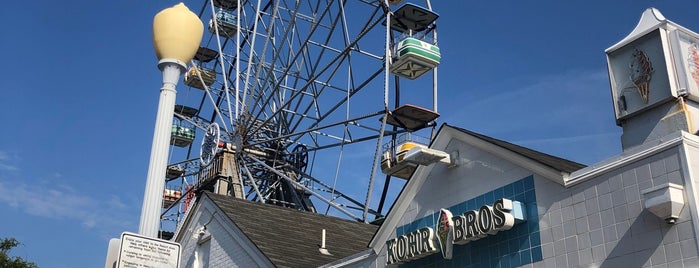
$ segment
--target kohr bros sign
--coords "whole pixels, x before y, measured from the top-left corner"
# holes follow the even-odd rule
[[[431,227],[425,227],[387,241],[387,264],[403,263],[442,251],[444,259],[452,259],[453,244],[465,244],[491,235],[495,235],[499,232],[511,229],[515,225],[515,220],[522,221],[526,220],[524,205],[520,202],[502,198],[496,201],[491,205],[483,205],[477,210],[466,211],[461,215],[453,216],[449,210],[441,208],[436,230]]]

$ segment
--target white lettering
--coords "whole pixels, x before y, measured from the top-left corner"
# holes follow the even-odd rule
[[[464,216],[460,215],[455,215],[452,219],[454,223],[454,244],[465,244],[469,242],[469,241],[466,237],[466,230],[465,226],[466,222],[466,218]]]
[[[481,233],[485,235],[485,234],[489,234],[491,235],[497,233],[497,232],[493,227],[493,210],[491,206],[489,206],[485,205],[480,208],[479,212],[479,216],[478,227]]]
[[[407,245],[407,236],[403,235],[403,236],[398,237],[397,246],[397,258],[401,260],[405,260],[406,258],[406,254],[408,250]]]
[[[428,227],[420,229],[387,241],[387,264],[393,264],[400,263],[432,254],[438,251],[434,241],[435,237],[433,228]]]
[[[512,201],[507,199],[499,199],[494,203],[493,208],[493,212],[494,232],[502,231],[511,229],[514,225],[515,220],[513,215],[509,213],[513,208]]]

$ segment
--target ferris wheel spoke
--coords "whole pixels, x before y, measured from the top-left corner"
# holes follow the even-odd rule
[[[309,43],[308,42],[313,35],[313,32],[318,28],[316,23],[311,28],[308,36],[301,45],[300,49],[295,54],[292,60],[296,60],[299,56],[303,54]],[[309,86],[310,82],[305,82],[305,85],[298,91],[292,94],[290,100],[292,100],[298,96],[300,91],[305,91]],[[338,55],[327,65],[320,71],[320,75],[331,66],[338,60],[340,55]],[[322,20],[327,13],[330,9],[331,5],[328,5],[324,11],[321,15],[319,20],[323,21]],[[270,99],[268,98],[260,103],[264,106],[268,106]],[[319,75],[313,75],[309,77],[309,81],[315,80]],[[288,66],[284,74],[288,73],[291,66]],[[287,101],[284,105],[288,105],[291,101]],[[258,114],[254,116],[259,118],[259,111]],[[278,88],[278,85],[276,85],[272,88]],[[249,131],[256,131],[256,129],[252,129]],[[277,112],[270,117],[275,116]]]
[[[329,109],[326,113],[322,115],[313,123],[308,128],[313,128],[332,114],[344,104],[349,101],[350,98],[356,94],[361,90],[367,86],[369,80],[366,81],[353,90],[349,92],[347,96],[336,103],[331,107]],[[373,79],[379,75],[384,71],[380,68],[370,76],[370,79]],[[292,132],[296,132],[298,127],[300,126],[301,120],[298,120],[291,130]],[[364,117],[359,117],[354,120],[346,120],[350,122],[355,121]],[[307,108],[304,112],[308,112]]]
[[[274,111],[272,115],[267,118],[263,123],[267,123],[273,117],[278,115],[281,111],[282,110],[292,102],[286,102],[282,105],[281,109],[277,109],[277,111]],[[344,57],[341,56],[343,55],[339,55],[333,59],[330,64],[326,66],[321,70],[321,74],[332,66],[331,64]],[[301,91],[295,91],[290,98],[292,100],[297,97],[299,96]],[[309,87],[311,82],[307,82],[306,85],[300,90],[304,90]],[[256,128],[248,130],[250,132],[254,132],[258,130],[259,129]],[[265,105],[269,105],[268,101],[262,104]],[[316,74],[316,77],[312,77],[312,79],[314,79],[318,76]],[[260,115],[258,111],[258,116]],[[345,51],[347,50],[346,48]]]
[[[292,143],[297,141],[300,135],[301,136],[312,132],[316,132],[325,129],[337,126],[342,125],[348,124],[349,122],[362,120],[384,114],[386,112],[383,111],[379,111],[359,117],[348,120],[346,120],[325,125],[302,131],[292,133],[280,136],[265,140],[263,140],[253,143],[248,144],[251,145],[256,145],[271,141],[281,140],[284,139],[293,138],[291,141]]]
[[[218,114],[218,117],[221,122],[221,126],[224,128],[225,132],[229,132],[228,128],[228,124],[225,122],[224,118],[226,118],[222,113],[220,108],[218,106],[214,106],[214,111],[217,116]],[[205,87],[205,91],[207,96],[211,101],[213,103],[220,103],[220,100],[214,101],[214,100],[211,93],[208,88],[209,87]],[[221,99],[221,95],[219,94],[217,99]],[[214,122],[213,117],[211,121],[212,122]]]
[[[318,104],[317,100],[326,87],[335,89],[345,92],[349,90],[334,85],[329,81],[334,78],[335,72],[341,67],[344,61],[344,57],[336,66],[325,81],[321,81],[313,78],[308,79],[313,82],[309,87],[311,92],[308,95],[313,97],[313,100],[309,102],[302,114],[307,114],[313,107],[317,114],[322,113],[322,111]],[[309,73],[313,74],[318,67],[320,60],[325,52],[325,50],[330,50],[336,52],[339,56],[341,52],[339,49],[334,49],[329,46],[320,44],[313,41],[309,41],[310,44],[319,46],[321,49],[318,59],[314,65],[310,67],[311,71]],[[303,102],[304,97],[303,95],[297,99],[295,109],[298,110]],[[337,19],[332,25],[333,29],[337,24]],[[289,121],[294,121],[294,116],[293,114]],[[326,44],[329,40],[330,36],[326,40]],[[309,59],[308,62],[310,62],[310,54],[308,54]],[[320,89],[316,87],[320,85]],[[300,122],[302,118],[297,122]]]
[[[357,143],[371,140],[375,140],[380,137],[387,136],[388,136],[394,133],[396,134],[400,134],[408,132],[407,130],[400,130],[395,132],[387,131],[383,135],[379,134],[353,139],[349,142],[341,142],[330,144],[325,144],[325,145],[312,148],[309,149],[309,151],[316,151],[337,147],[343,145]]]
[[[255,9],[255,18],[253,26],[252,34],[252,38],[250,40],[248,44],[250,48],[250,52],[248,56],[248,63],[245,76],[245,80],[243,84],[244,88],[243,93],[243,100],[247,99],[247,92],[252,91],[250,87],[249,80],[251,73],[254,52],[255,50],[253,49],[255,45],[257,35],[256,34],[258,25],[261,18],[261,9],[260,11],[261,0],[257,0],[257,5]],[[245,110],[247,105],[244,101],[242,110]]]
[[[323,188],[313,188],[316,190],[322,191],[324,192],[331,193],[334,195],[328,200],[332,201],[336,200],[340,198],[358,206],[363,210],[364,204],[354,199],[331,186],[316,178],[304,172],[297,170],[299,173],[299,175],[310,180],[319,185]],[[376,214],[376,211],[369,209],[370,214]],[[336,201],[332,203],[338,204]]]
[[[197,128],[203,130],[207,129],[206,128],[210,123],[209,121],[202,118],[196,115],[192,116],[194,117],[189,117],[185,115],[175,112],[174,115],[177,119],[183,120],[191,124]]]

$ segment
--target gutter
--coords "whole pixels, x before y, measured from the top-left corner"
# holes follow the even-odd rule
[[[350,265],[357,264],[361,262],[369,259],[376,256],[373,249],[370,248],[350,256],[335,261],[318,267],[323,268],[346,267]]]
[[[570,174],[570,178],[564,182],[564,187],[571,187],[592,178],[595,178],[620,167],[643,159],[651,155],[656,154],[661,151],[665,151],[682,143],[685,139],[683,135],[684,131],[680,131],[666,136],[650,142],[648,144],[633,148],[623,152],[619,155],[606,161],[581,169]]]

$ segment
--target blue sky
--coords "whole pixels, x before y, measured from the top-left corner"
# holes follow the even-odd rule
[[[29,5],[19,1],[6,2],[0,10],[0,51],[4,52],[5,63],[0,67],[2,81],[0,154],[0,237],[14,237],[24,243],[13,253],[38,263],[42,267],[102,267],[109,239],[125,231],[137,231],[160,83],[151,41],[151,19],[159,10],[177,3],[173,1],[52,1],[38,0]],[[690,29],[699,30],[699,23],[696,19],[699,3],[695,1],[434,1],[433,8],[441,16],[438,22],[439,42],[443,59],[439,71],[439,103],[440,121],[583,163],[592,164],[620,152],[620,129],[614,123],[604,50],[621,39],[633,29],[645,8],[655,6],[669,19]],[[346,157],[367,158],[366,150],[356,150]],[[416,94],[405,97],[404,102],[422,102]],[[185,1],[189,7],[201,7],[201,1]],[[364,193],[358,193],[356,199],[364,199]]]

